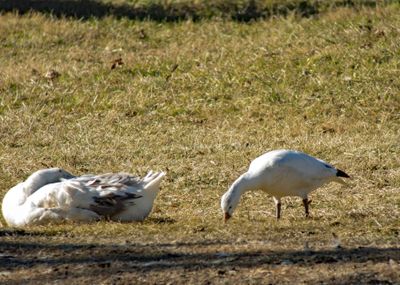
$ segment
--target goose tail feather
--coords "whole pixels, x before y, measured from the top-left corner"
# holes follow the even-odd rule
[[[336,175],[333,180],[336,182],[337,182],[343,185],[348,186],[348,182],[347,184],[346,181],[343,180],[343,178],[347,178],[351,179],[351,178],[348,174],[341,170],[337,169],[337,171]]]
[[[145,184],[145,189],[158,189],[163,177],[165,176],[165,172],[156,172],[150,171],[145,177],[143,180],[143,181]]]
[[[339,169],[337,169],[337,171],[336,176],[339,177],[350,178],[350,176],[346,173],[343,171]]]

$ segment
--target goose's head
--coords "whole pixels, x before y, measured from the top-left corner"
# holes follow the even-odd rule
[[[240,199],[240,195],[237,195],[238,193],[230,191],[228,191],[222,196],[221,201],[221,208],[224,214],[224,221],[227,222],[232,216],[238,204]]]
[[[39,170],[35,172],[30,176],[28,178],[24,183],[27,190],[27,195],[31,194],[46,184],[59,182],[63,179],[70,179],[76,177],[74,176],[68,172],[60,168],[47,168],[49,169],[45,169]]]
[[[43,169],[38,171],[31,175],[37,178],[38,179],[45,180],[49,182],[49,183],[58,182],[62,180],[63,179],[70,179],[75,177],[75,176],[61,168],[50,168],[46,169]]]

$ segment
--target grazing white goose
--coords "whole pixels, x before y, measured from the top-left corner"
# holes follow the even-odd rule
[[[68,220],[84,222],[96,221],[104,218],[119,221],[139,221],[145,219],[150,213],[162,179],[165,174],[164,172],[149,172],[143,179],[124,173],[113,173],[101,175],[87,175],[76,177],[60,168],[42,169],[34,173],[25,181],[20,183],[8,191],[3,199],[2,208],[3,217],[10,226],[20,227],[50,223],[58,223]]]
[[[309,216],[308,206],[311,201],[308,200],[308,194],[324,184],[333,181],[346,184],[340,177],[350,177],[346,173],[336,168],[324,161],[313,157],[301,152],[290,150],[276,150],[265,153],[252,161],[247,172],[241,175],[232,185],[226,193],[222,197],[221,202],[221,206],[226,222],[232,215],[239,202],[241,195],[247,191],[260,189],[273,196],[276,206],[276,218],[279,219],[281,215],[281,198],[285,196],[298,196],[302,198],[306,216]]]

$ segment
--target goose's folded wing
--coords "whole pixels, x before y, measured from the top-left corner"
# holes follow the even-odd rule
[[[64,182],[64,190],[69,193],[71,205],[74,207],[79,208],[89,209],[99,215],[110,217],[119,213],[125,209],[128,206],[134,205],[133,200],[143,197],[142,196],[134,192],[135,188],[130,187],[129,180],[126,184],[119,183],[128,178],[118,177],[114,175],[111,177],[101,177],[97,176],[90,179],[78,180],[72,180]]]
[[[144,186],[143,180],[139,177],[135,176],[125,173],[109,173],[100,175],[92,176],[83,176],[75,180],[82,182],[89,187],[109,188],[114,186],[119,187],[122,185],[126,187],[137,188]]]
[[[290,183],[304,183],[305,185],[318,183],[318,184],[331,180],[336,174],[336,169],[329,164],[321,160],[316,159],[305,155],[298,155],[282,161],[277,165],[275,173],[277,176],[274,180],[287,180],[292,182]]]
[[[133,193],[126,192],[121,193],[110,193],[103,196],[93,197],[93,202],[90,206],[91,210],[102,216],[110,217],[115,215],[123,211],[127,205],[131,206],[134,205],[133,199],[137,199],[143,197]]]

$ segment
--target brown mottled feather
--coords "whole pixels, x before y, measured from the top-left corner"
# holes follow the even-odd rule
[[[100,215],[107,217],[111,217],[121,212],[125,209],[124,204],[127,200],[131,200],[143,197],[133,193],[123,193],[123,195],[119,195],[114,193],[110,193],[106,195],[101,197],[93,197],[94,203],[90,205],[90,209]],[[131,205],[134,203],[132,201]]]

